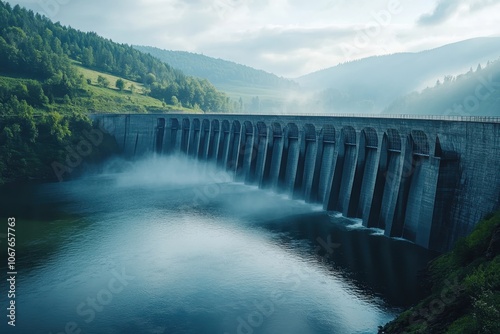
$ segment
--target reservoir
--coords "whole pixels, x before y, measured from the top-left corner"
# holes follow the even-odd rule
[[[8,186],[0,188],[2,276],[7,272],[6,249],[7,217],[16,217],[17,256],[16,333],[169,333],[190,334],[279,333],[296,334],[377,333],[377,327],[391,320],[404,308],[416,302],[424,294],[419,273],[436,254],[403,240],[386,238],[380,230],[363,228],[361,221],[344,218],[339,213],[323,211],[321,206],[290,199],[284,195],[233,182],[232,176],[205,163],[175,156],[166,158],[152,157],[134,162],[115,160],[95,172],[67,182]],[[0,326],[2,333],[14,332],[3,319]],[[7,295],[2,293],[0,300],[3,311],[7,306]],[[8,285],[3,279],[2,290]]]

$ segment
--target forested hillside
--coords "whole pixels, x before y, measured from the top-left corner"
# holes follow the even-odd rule
[[[239,64],[221,59],[218,59],[195,53],[181,51],[163,50],[158,48],[145,46],[133,46],[138,50],[152,55],[189,75],[192,75],[197,77],[206,78],[215,85],[252,85],[269,88],[278,89],[286,89],[297,88],[299,85],[291,80],[280,77],[262,70],[258,70],[248,66]]]
[[[151,56],[140,52],[127,45],[118,44],[92,33],[86,33],[52,22],[47,18],[17,6],[13,7],[0,0],[0,183],[19,180],[55,178],[54,163],[65,162],[68,155],[68,149],[74,148],[92,128],[87,112],[147,112],[149,107],[150,111],[163,112],[173,109],[188,109],[211,111],[227,111],[229,99],[206,80],[190,77]],[[84,161],[89,162],[109,154],[113,146],[105,139]],[[109,78],[118,78],[111,83]]]
[[[185,107],[198,107],[203,110],[218,111],[226,110],[228,105],[227,97],[206,80],[186,76],[179,70],[175,69],[150,55],[142,53],[128,45],[118,44],[103,38],[94,33],[86,33],[55,23],[44,17],[16,6],[12,9],[8,3],[0,2],[0,50],[3,61],[0,66],[0,72],[16,75],[20,74],[43,80],[48,80],[59,74],[65,74],[65,78],[74,86],[76,80],[69,65],[68,58],[81,62],[84,66],[127,78],[133,81],[142,82],[150,86],[150,95],[169,104],[174,98]]]
[[[398,99],[387,108],[383,113],[398,114],[434,115],[477,116],[500,116],[500,59],[489,63],[483,68],[479,65],[475,71],[471,68],[468,72],[457,76],[446,75],[442,80],[438,80],[435,86],[426,88],[420,92],[414,92]]]
[[[443,46],[435,49],[413,53],[400,53],[389,55],[376,56],[348,62],[295,79],[306,90],[323,91],[317,97],[318,107],[328,112],[379,113],[397,98],[415,91],[435,82],[437,78],[447,75],[455,75],[465,72],[472,66],[476,67],[480,63],[484,65],[487,61],[492,61],[500,57],[500,37],[487,37],[467,40]]]
[[[282,109],[288,94],[294,95],[294,92],[299,91],[300,87],[296,82],[267,72],[226,60],[218,59],[199,54],[181,51],[162,50],[154,47],[142,46],[133,46],[138,50],[152,55],[156,57],[189,75],[207,79],[219,89],[227,93],[236,102],[235,111],[246,112],[261,112],[265,111],[270,112],[278,109]]]

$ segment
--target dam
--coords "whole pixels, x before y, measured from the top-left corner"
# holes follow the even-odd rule
[[[316,115],[312,116],[279,115],[203,114],[103,114],[90,116],[114,137],[125,158],[134,159],[152,153],[165,155],[181,153],[217,166],[232,173],[236,181],[287,194],[291,198],[322,204],[325,210],[341,212],[345,217],[361,218],[364,226],[382,229],[386,236],[406,239],[428,249],[441,252],[448,250],[459,238],[467,235],[481,218],[500,207],[500,118],[391,116]]]

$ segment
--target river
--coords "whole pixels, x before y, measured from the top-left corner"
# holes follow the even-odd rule
[[[233,182],[229,175],[203,163],[177,157],[163,158],[154,157],[134,162],[112,161],[100,171],[68,182],[2,186],[0,190],[2,233],[7,232],[7,217],[16,217],[16,264],[18,272],[16,286],[16,329],[8,328],[5,314],[0,327],[3,333],[176,333],[189,334],[277,333],[300,334],[353,333],[376,333],[377,327],[391,320],[404,308],[422,297],[418,273],[435,254],[406,241],[387,238],[378,230],[363,228],[359,220],[347,219],[334,212],[324,212],[320,206],[290,199],[284,195]],[[0,236],[2,278],[7,271],[5,234]],[[8,284],[2,279],[1,309],[6,313],[7,295],[3,292]]]

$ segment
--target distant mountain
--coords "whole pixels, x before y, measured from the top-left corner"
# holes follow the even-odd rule
[[[397,114],[434,115],[459,116],[500,116],[500,60],[487,64],[485,68],[479,67],[475,71],[471,71],[457,76],[446,76],[443,80],[439,80],[434,87],[425,89],[420,92],[414,92],[395,100],[389,107],[384,110],[384,113]]]
[[[437,79],[446,75],[453,75],[466,72],[471,67],[476,68],[479,63],[496,60],[500,57],[500,37],[485,37],[472,39],[417,53],[403,53],[371,57],[338,65],[334,67],[312,73],[296,79],[300,86],[308,90],[323,90],[322,94],[318,95],[317,99],[321,101],[323,108],[331,112],[379,112],[393,102],[396,98],[435,83]]]
[[[289,91],[299,89],[298,84],[290,79],[286,79],[264,71],[255,69],[251,67],[222,59],[218,59],[199,54],[182,51],[163,50],[158,48],[145,46],[133,46],[138,50],[145,53],[148,53],[157,58],[189,75],[207,79],[219,89],[225,92],[236,101],[242,98],[242,102],[247,105],[246,111],[269,110],[281,104]],[[258,102],[255,97],[259,97]]]
[[[133,46],[138,50],[151,55],[165,62],[189,75],[207,79],[215,85],[220,85],[255,86],[264,88],[281,89],[295,88],[297,84],[291,80],[280,77],[262,70],[258,70],[251,67],[222,59],[214,58],[199,54],[182,51],[163,50],[158,48],[145,46]]]
[[[436,80],[447,75],[458,75],[489,61],[494,61],[500,58],[500,37],[486,37],[466,40],[434,49],[415,53],[402,53],[371,57],[345,63],[300,77],[293,81],[267,72],[232,62],[187,52],[162,50],[154,47],[134,46],[137,50],[150,54],[189,75],[208,79],[219,89],[225,92],[232,98],[233,110],[244,112],[270,112],[281,111],[306,113],[310,111],[328,113],[342,112],[361,113],[380,113],[392,106],[395,101],[410,93],[435,84]]]

